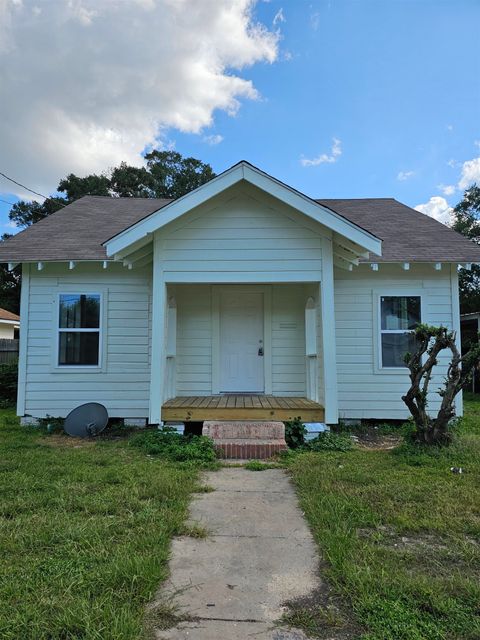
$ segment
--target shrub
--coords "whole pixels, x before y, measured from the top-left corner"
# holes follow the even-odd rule
[[[315,438],[306,443],[305,448],[312,451],[349,451],[353,446],[351,438],[347,435],[330,432],[322,432]]]
[[[286,443],[289,448],[294,449],[302,447],[305,443],[305,435],[307,431],[304,425],[301,421],[299,417],[297,417],[290,421],[285,422],[285,437]]]
[[[208,465],[212,463],[217,459],[213,442],[210,438],[203,436],[187,436],[179,434],[173,429],[169,427],[163,427],[162,429],[146,430],[133,436],[130,441],[131,445],[143,450],[146,454],[155,455],[168,460],[176,462],[186,462],[204,465]]]
[[[16,401],[17,393],[18,369],[18,360],[16,359],[0,365],[0,401],[7,403],[13,403]]]

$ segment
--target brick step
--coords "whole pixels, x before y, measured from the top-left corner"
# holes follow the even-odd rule
[[[258,421],[252,422],[228,421],[206,421],[203,425],[202,434],[213,439],[215,446],[221,457],[228,459],[266,459],[287,448],[285,440],[285,430],[283,422],[262,422]]]
[[[271,440],[267,441],[255,440],[243,440],[231,439],[224,441],[214,441],[215,447],[221,458],[228,459],[233,459],[246,460],[255,459],[262,460],[270,458],[281,451],[287,448],[284,440]]]
[[[214,440],[235,438],[240,439],[281,440],[285,438],[285,428],[283,422],[251,421],[204,421],[202,434],[210,437]]]

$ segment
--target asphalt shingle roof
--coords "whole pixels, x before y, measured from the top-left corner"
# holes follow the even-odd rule
[[[4,320],[9,321],[14,321],[19,322],[21,318],[17,315],[13,313],[2,308],[0,308],[0,321]]]
[[[389,262],[480,262],[480,246],[432,218],[409,207],[392,198],[376,198],[374,199],[323,199],[317,201],[373,234],[382,240],[382,256],[377,258],[372,253],[368,261]]]
[[[104,260],[106,256],[104,242],[171,202],[165,199],[129,198],[116,198],[85,196],[43,220],[33,225],[0,245],[0,262]],[[471,241],[431,218],[391,198],[376,198],[372,199],[324,199],[316,201],[373,234],[382,240],[382,257],[371,254],[369,261],[384,262],[480,262],[480,247]]]

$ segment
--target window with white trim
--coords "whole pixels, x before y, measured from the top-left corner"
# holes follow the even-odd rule
[[[404,360],[405,354],[414,350],[415,346],[415,339],[412,331],[421,321],[421,296],[380,296],[380,364],[381,368],[402,368],[406,367]]]
[[[90,366],[95,367],[99,366],[101,302],[101,294],[86,294],[64,293],[59,295],[58,358],[58,366]]]

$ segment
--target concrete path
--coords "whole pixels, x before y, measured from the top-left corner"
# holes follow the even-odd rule
[[[226,468],[206,475],[205,482],[215,488],[215,492],[199,494],[190,506],[191,522],[205,527],[210,533],[206,539],[181,537],[174,539],[170,564],[171,577],[159,594],[159,601],[171,600],[178,609],[178,614],[192,620],[167,631],[156,630],[157,640],[244,640],[250,638],[257,640],[303,640],[306,636],[300,631],[278,627],[278,621],[286,610],[285,601],[307,597],[321,585],[318,576],[318,559],[314,541],[299,509],[294,491],[287,476],[282,470],[276,469],[254,472],[239,468]]]

